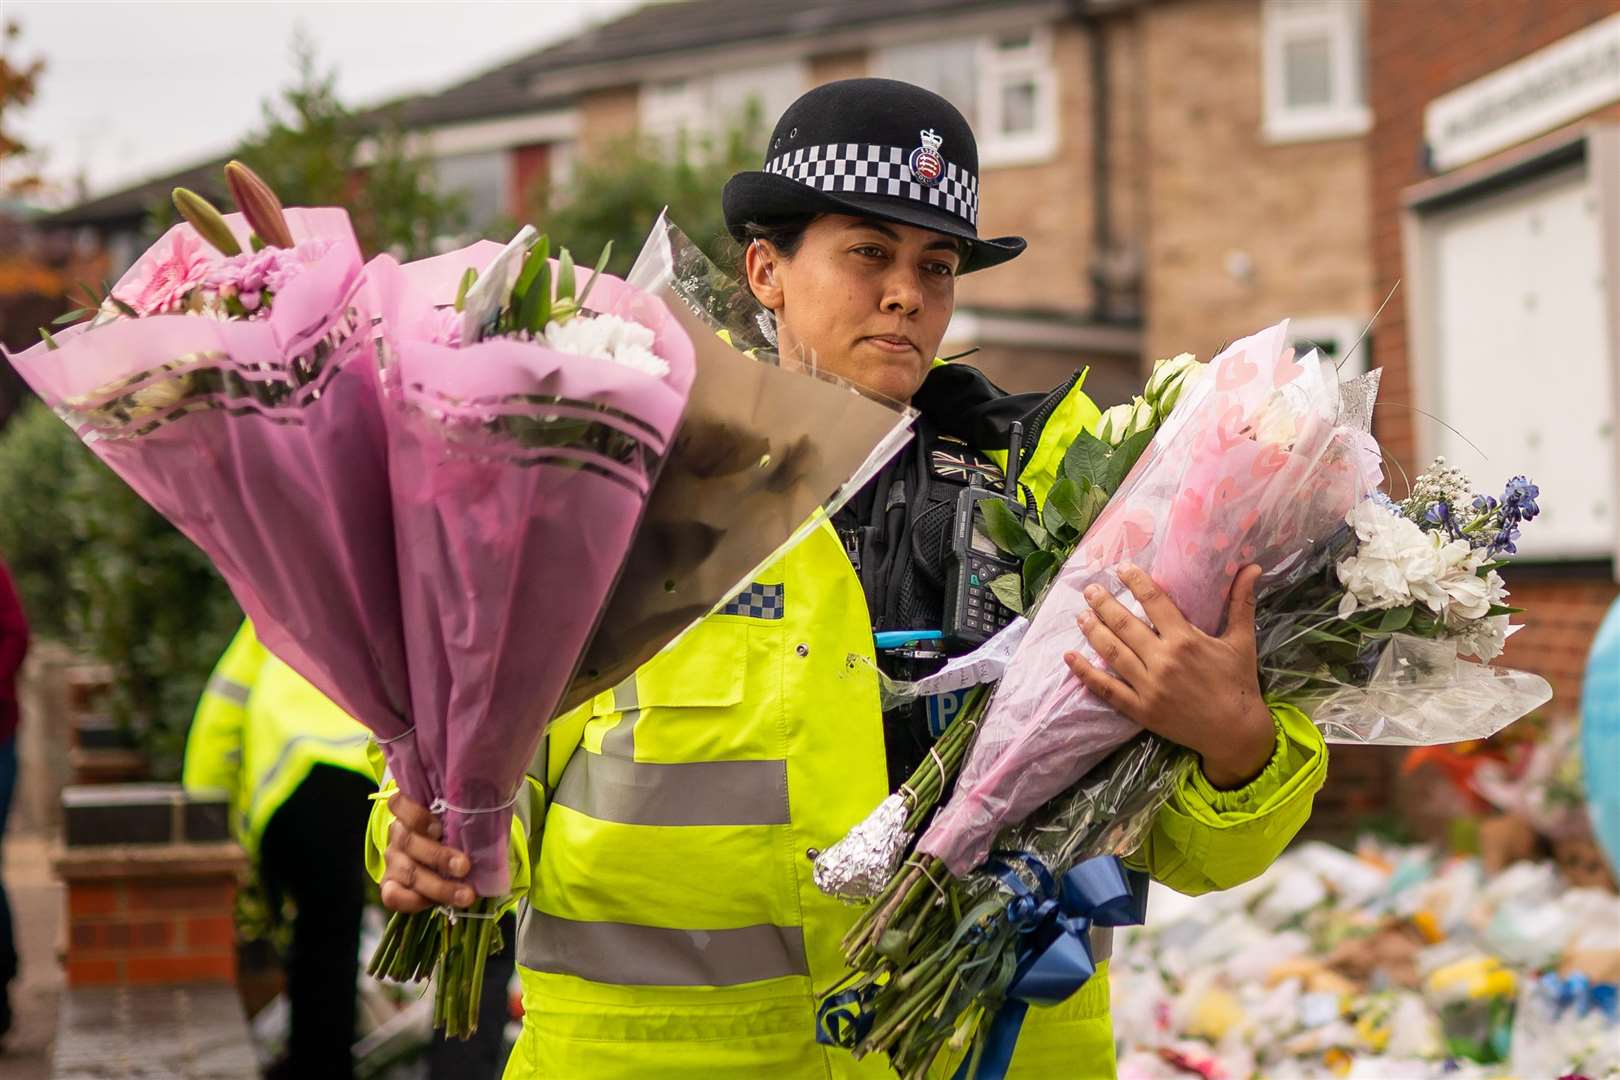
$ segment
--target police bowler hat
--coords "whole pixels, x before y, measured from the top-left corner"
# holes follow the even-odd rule
[[[770,138],[762,171],[738,172],[725,186],[721,199],[728,231],[742,241],[748,223],[765,225],[810,213],[846,214],[915,226],[963,239],[968,247],[961,273],[997,265],[1022,253],[1027,243],[1019,236],[980,240],[977,229],[980,187],[976,141],[964,116],[942,96],[908,83],[880,78],[858,78],[827,83],[806,93],[784,112]]]

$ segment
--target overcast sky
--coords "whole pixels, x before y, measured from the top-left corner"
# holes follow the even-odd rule
[[[63,179],[84,171],[93,192],[116,188],[226,150],[257,123],[260,102],[291,78],[290,44],[297,27],[307,28],[325,65],[337,67],[341,97],[351,106],[366,106],[404,93],[441,88],[636,6],[636,0],[482,0],[401,2],[236,0],[183,3],[148,0],[0,0],[0,17],[20,23],[23,33],[12,60],[43,56],[48,64],[34,103],[19,115],[18,128],[27,142],[48,151],[47,174]]]

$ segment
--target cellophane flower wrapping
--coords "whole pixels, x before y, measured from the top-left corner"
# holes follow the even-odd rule
[[[508,846],[512,800],[619,578],[650,491],[682,415],[694,368],[692,341],[663,305],[605,274],[594,284],[589,303],[630,311],[656,334],[654,352],[670,364],[669,375],[657,378],[608,361],[560,353],[539,342],[496,337],[473,343],[448,343],[445,312],[454,290],[433,294],[471,265],[481,270],[492,248],[477,245],[409,273],[385,255],[369,265],[384,316],[382,375],[400,590],[417,744],[448,844],[468,852],[473,867],[467,878],[480,895],[496,898],[509,892]]]
[[[370,301],[363,286],[361,257],[347,215],[342,209],[290,209],[284,215],[300,250],[322,252],[276,290],[269,314],[243,321],[174,312],[75,326],[56,336],[58,350],[43,343],[11,358],[16,369],[100,459],[210,557],[267,647],[385,741],[408,732],[408,682],[400,613],[382,419],[377,399]],[[389,744],[391,769],[406,793],[421,798],[429,790],[414,749],[407,740]],[[148,256],[181,248],[226,263],[185,224],[178,224],[157,241]],[[138,296],[145,257],[113,287],[113,294]],[[238,213],[224,218],[246,250],[249,227]]]
[[[1062,659],[1075,650],[1096,666],[1107,667],[1076,627],[1087,585],[1101,585],[1140,618],[1145,613],[1116,575],[1120,564],[1130,561],[1148,572],[1192,625],[1207,633],[1220,633],[1232,583],[1241,568],[1252,563],[1262,567],[1261,587],[1292,572],[1341,527],[1348,511],[1380,482],[1380,455],[1369,433],[1347,416],[1335,369],[1316,353],[1296,362],[1284,322],[1229,346],[1179,405],[1051,585],[997,690],[950,801],[941,809],[917,846],[961,876],[984,860],[994,836],[1073,784],[1141,728],[1085,690]]]

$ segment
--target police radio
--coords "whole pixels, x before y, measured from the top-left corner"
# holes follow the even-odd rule
[[[953,645],[972,647],[989,639],[1014,619],[1017,614],[1002,604],[990,590],[990,583],[1005,574],[1020,574],[1022,561],[999,550],[989,537],[983,507],[988,500],[1001,500],[1020,521],[1027,513],[1017,487],[1023,425],[1012,424],[1004,487],[1002,492],[972,485],[959,494],[952,535],[952,544],[946,560],[943,637]]]

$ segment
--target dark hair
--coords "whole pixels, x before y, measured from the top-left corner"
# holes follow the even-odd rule
[[[741,267],[743,254],[754,240],[766,240],[787,258],[794,257],[802,244],[808,227],[821,215],[817,213],[807,213],[789,218],[778,219],[769,223],[748,222],[743,225],[744,236],[739,244],[737,262]]]

